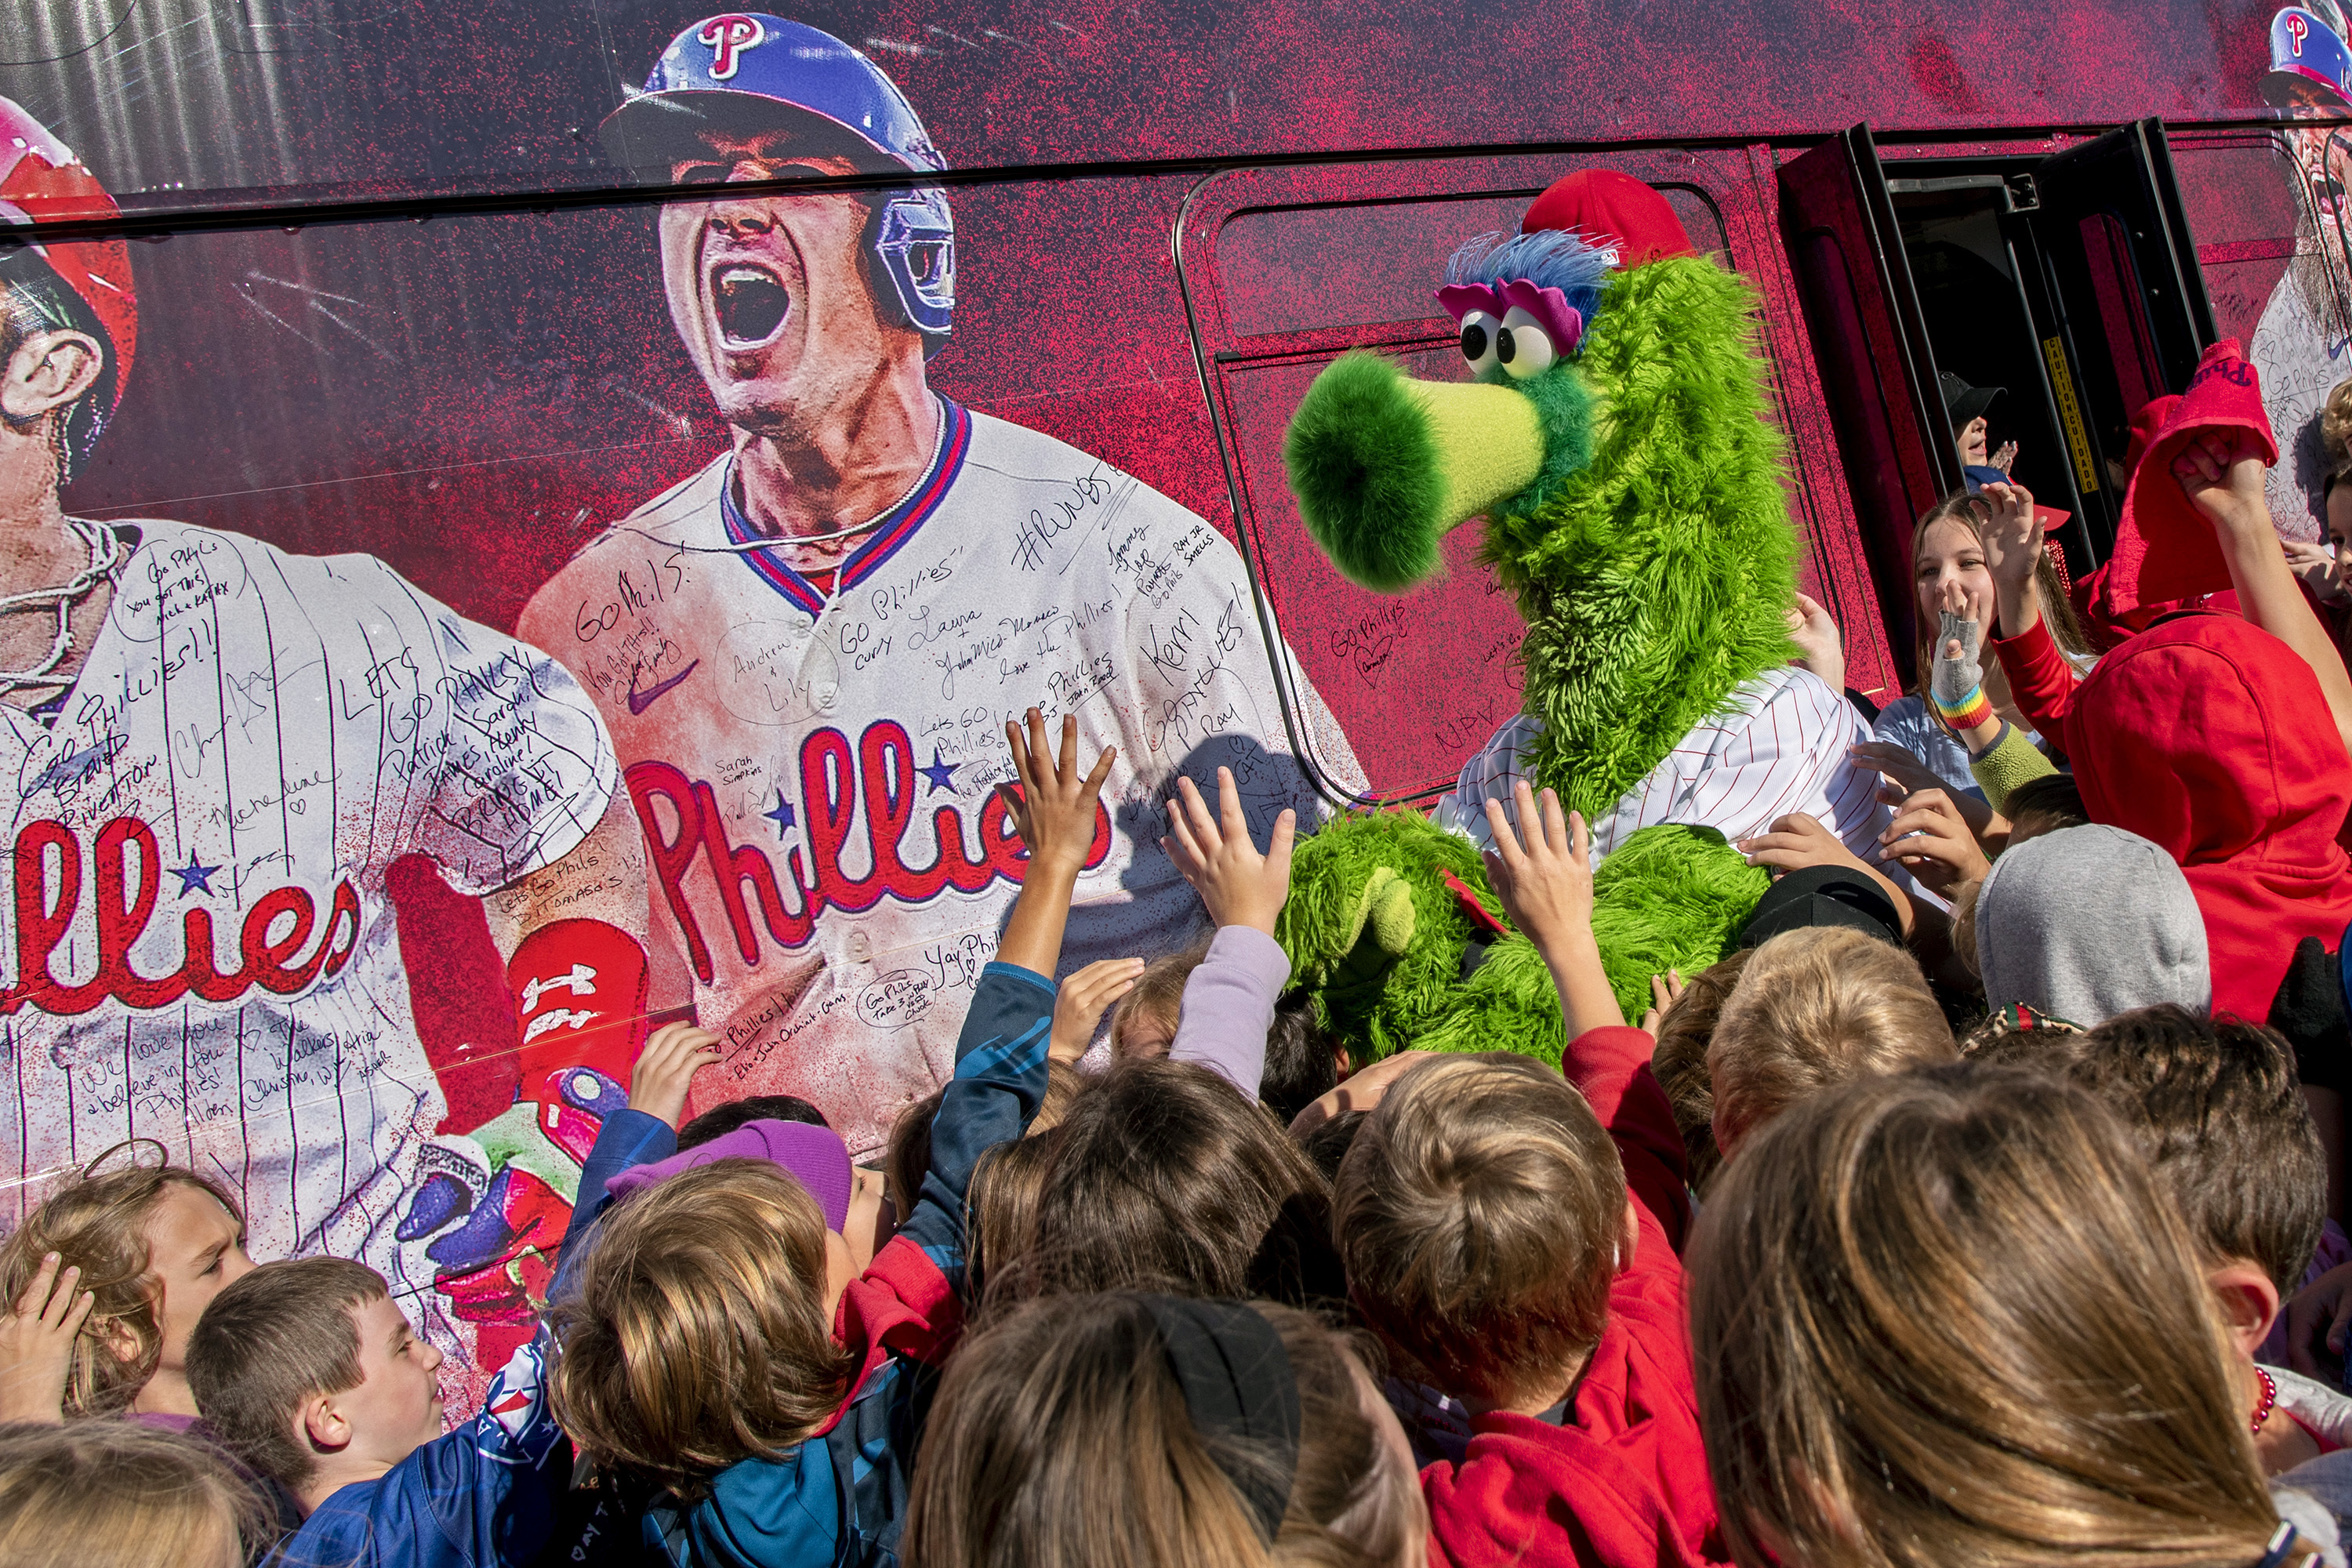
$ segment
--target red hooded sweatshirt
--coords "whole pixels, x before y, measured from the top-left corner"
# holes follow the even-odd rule
[[[1633,1259],[1612,1285],[1609,1323],[1573,1393],[1569,1416],[1561,1426],[1509,1413],[1474,1417],[1472,1438],[1463,1465],[1433,1464],[1422,1475],[1431,1517],[1430,1561],[1433,1568],[1570,1565],[1590,1568],[1673,1568],[1727,1560],[1700,1434],[1685,1310],[1683,1272],[1667,1231],[1687,1213],[1684,1149],[1666,1100],[1648,1065],[1654,1043],[1645,1031],[1622,1026],[1587,1031],[1569,1045],[1562,1066],[1617,1142],[1633,1198],[1640,1237]]]
[[[2258,1022],[2265,1019],[2299,939],[2313,935],[2335,951],[2352,920],[2352,861],[2340,839],[2352,806],[2352,767],[2315,675],[2286,644],[2234,616],[2205,611],[2162,621],[2106,655],[2075,692],[2063,738],[2090,816],[2154,840],[2181,865],[2207,922],[2215,1010]]]

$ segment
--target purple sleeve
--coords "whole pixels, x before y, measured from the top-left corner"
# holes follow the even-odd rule
[[[1179,1026],[1170,1054],[1171,1059],[1196,1061],[1223,1076],[1248,1099],[1256,1100],[1264,1070],[1265,1045],[1277,998],[1291,972],[1282,947],[1269,935],[1249,926],[1225,926],[1217,931],[1204,960],[1188,978],[1182,995]]]

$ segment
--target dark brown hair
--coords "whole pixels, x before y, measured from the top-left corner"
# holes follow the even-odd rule
[[[315,1458],[294,1429],[300,1407],[310,1397],[356,1388],[363,1379],[354,1311],[389,1294],[383,1276],[350,1259],[319,1257],[264,1263],[222,1289],[206,1307],[191,1336],[187,1354],[187,1378],[204,1419],[249,1468],[298,1493],[315,1469]]]
[[[2180,1226],[2116,1118],[2089,1092],[2042,1074],[1967,1065],[1862,1079],[1826,1091],[1773,1121],[1730,1163],[1702,1212],[1688,1258],[1693,1355],[1705,1447],[1730,1552],[1744,1566],[1835,1564],[1869,1568],[2252,1565],[2279,1525],[2226,1370],[2224,1333]]]
[[[117,1152],[149,1141],[140,1140],[105,1151],[77,1173],[30,1212],[0,1248],[0,1310],[11,1309],[29,1287],[48,1251],[81,1271],[79,1286],[95,1298],[71,1350],[62,1403],[66,1416],[110,1415],[125,1411],[155,1372],[163,1345],[146,1228],[152,1208],[168,1185],[186,1186],[215,1198],[242,1230],[245,1219],[234,1196],[223,1185],[188,1168],[158,1163],[100,1171]],[[127,1361],[109,1348],[109,1339],[125,1338],[135,1352]]]
[[[943,1088],[907,1104],[893,1121],[886,1142],[884,1169],[887,1194],[892,1204],[896,1224],[904,1225],[910,1215],[930,1166],[931,1125],[942,1101]]]
[[[1385,1091],[1340,1166],[1333,1215],[1352,1301],[1383,1338],[1412,1359],[1439,1391],[1458,1397],[1511,1400],[1562,1384],[1601,1338],[1625,1230],[1627,1187],[1618,1151],[1581,1095],[1551,1069],[1527,1058],[1496,1053],[1438,1058],[1411,1068]]]
[[[680,1152],[700,1146],[757,1120],[772,1120],[829,1127],[829,1123],[817,1107],[795,1095],[778,1094],[755,1096],[718,1105],[691,1119],[678,1130],[676,1144]]]
[[[711,1474],[748,1457],[776,1458],[833,1415],[844,1394],[853,1359],[833,1338],[827,1311],[824,1216],[804,1185],[768,1160],[730,1158],[685,1171],[620,1203],[602,1219],[573,1286],[552,1309],[558,1351],[549,1369],[551,1405],[566,1433],[597,1461],[644,1476],[682,1497],[694,1498]]]
[[[1223,1078],[1199,1064],[1147,1058],[1120,1062],[1085,1088],[1055,1133],[1054,1153],[1041,1178],[1024,1255],[991,1260],[991,1291],[1087,1293],[1136,1286],[1219,1297],[1261,1296],[1297,1304],[1339,1294],[1339,1273],[1330,1248],[1328,1184],[1261,1105],[1244,1099]]]
[[[1687,981],[1681,994],[1660,1020],[1653,1058],[1653,1070],[1664,1092],[1685,1149],[1687,1178],[1693,1191],[1703,1195],[1723,1162],[1713,1134],[1714,1095],[1706,1052],[1723,1005],[1730,995],[1754,949],[1742,947]]]
[[[2209,1265],[2235,1258],[2256,1262],[2285,1295],[2296,1289],[2318,1245],[2326,1215],[2325,1156],[2297,1079],[2291,1047],[2266,1027],[2229,1018],[2216,1020],[2170,1003],[2119,1014],[2082,1035],[2052,1037],[2030,1058],[2098,1095],[2121,1118]]]
[[[908,1505],[901,1557],[909,1568],[1254,1568],[1287,1563],[1328,1568],[1390,1568],[1419,1562],[1428,1524],[1413,1468],[1386,1437],[1378,1392],[1347,1339],[1307,1314],[1268,1303],[1252,1303],[1279,1331],[1300,1395],[1299,1452],[1286,1510],[1270,1549],[1223,1467],[1255,1459],[1229,1439],[1214,1447],[1193,1425],[1150,1310],[1136,1295],[1117,1293],[1031,1302],[971,1337],[947,1371],[929,1426]]]
[[[1312,997],[1304,991],[1291,991],[1277,1001],[1267,1034],[1259,1095],[1271,1112],[1286,1126],[1309,1105],[1339,1082],[1337,1038],[1316,1021]]]

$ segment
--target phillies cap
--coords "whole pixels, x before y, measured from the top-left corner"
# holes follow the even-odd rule
[[[668,1159],[626,1169],[611,1179],[606,1189],[618,1201],[685,1171],[728,1158],[764,1159],[782,1167],[808,1190],[823,1210],[828,1230],[840,1232],[845,1225],[854,1177],[845,1143],[829,1127],[761,1119]]]
[[[1698,254],[1664,196],[1643,182],[1614,169],[1590,169],[1571,174],[1554,183],[1537,198],[1523,219],[1521,234],[1571,229],[1612,255],[1616,266],[1626,268],[1654,260]]]

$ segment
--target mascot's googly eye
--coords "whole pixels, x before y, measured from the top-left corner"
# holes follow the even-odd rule
[[[1498,335],[1497,359],[1514,378],[1526,379],[1541,374],[1552,365],[1556,358],[1550,336],[1534,315],[1523,308],[1514,307],[1506,314]]]
[[[1498,327],[1494,319],[1483,312],[1473,310],[1461,319],[1459,347],[1464,358],[1473,371],[1482,371],[1497,363]]]

